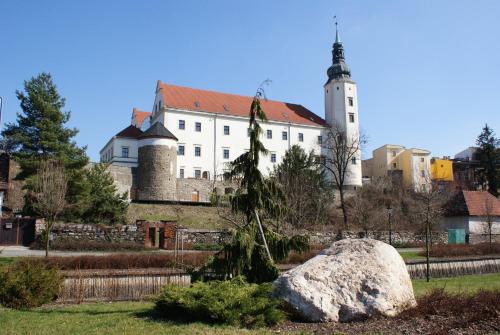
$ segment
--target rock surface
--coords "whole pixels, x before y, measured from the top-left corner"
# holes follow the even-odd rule
[[[416,305],[412,284],[404,262],[398,252],[391,246],[385,243],[370,239],[345,239],[334,243],[315,257],[280,276],[274,283],[274,292],[276,296],[285,300],[306,320],[315,322],[338,321],[342,322],[366,318],[375,315],[394,316],[404,309]]]

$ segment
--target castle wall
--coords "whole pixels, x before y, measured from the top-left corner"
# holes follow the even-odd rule
[[[139,163],[137,174],[137,200],[161,201],[170,200],[176,200],[176,172],[177,150],[176,146],[158,145],[148,145],[139,147],[138,153]]]

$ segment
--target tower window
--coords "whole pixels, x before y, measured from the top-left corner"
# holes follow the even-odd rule
[[[356,157],[352,157],[351,162],[354,166],[355,165],[357,164],[357,160]]]
[[[393,163],[392,165],[394,170],[395,169],[397,168],[397,163]]]
[[[422,157],[420,160],[421,162],[425,162],[425,158]]]
[[[354,113],[349,113],[349,121],[350,123],[354,123],[355,122]]]
[[[179,173],[180,178],[183,179],[184,177],[184,168],[180,168]]]
[[[229,159],[229,157],[230,153],[228,148],[224,148],[223,151],[223,158],[225,159]]]
[[[421,170],[421,177],[425,177],[425,171],[423,170]]]
[[[185,120],[179,120],[179,129],[184,130],[185,128]]]
[[[184,156],[185,154],[185,146],[183,145],[178,145],[177,155],[180,156]]]
[[[396,157],[396,151],[392,151],[392,157]]]
[[[323,141],[322,140],[322,136],[318,136],[317,139],[317,143],[321,145]]]
[[[266,135],[267,133],[267,139],[272,139],[272,130],[267,130]]]
[[[303,142],[304,140],[304,138],[303,133],[300,133],[299,132],[298,137],[299,142]]]
[[[224,135],[230,135],[230,126],[225,125],[224,128]]]
[[[122,147],[122,157],[124,158],[128,158],[129,156],[129,148],[128,146],[126,147]]]
[[[285,131],[283,131],[282,134],[282,140],[288,140],[288,133]]]
[[[201,147],[199,146],[195,146],[195,155],[196,157],[200,157],[201,155]]]
[[[339,90],[339,86],[337,86],[336,89]]]
[[[195,125],[195,131],[197,132],[201,132],[201,122],[196,122]]]
[[[276,154],[275,153],[271,153],[271,161],[272,163],[276,163]]]
[[[348,97],[348,102],[349,106],[354,106],[354,104],[353,97]]]

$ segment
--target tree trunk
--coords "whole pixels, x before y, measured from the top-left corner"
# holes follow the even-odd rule
[[[430,256],[429,239],[429,224],[430,223],[426,222],[426,227],[425,231],[426,239],[425,237],[426,245],[426,281],[429,282],[430,280],[430,259],[429,261]]]
[[[339,186],[339,191],[341,206],[343,214],[343,220],[344,226],[347,230],[348,226],[348,222],[347,209],[345,205],[344,196],[344,191],[342,185],[340,188]]]
[[[255,210],[255,215],[261,235],[267,254],[271,263],[273,263],[273,260],[269,250],[265,236],[261,223],[258,213]]]
[[[49,255],[49,247],[50,233],[50,229],[51,225],[50,221],[47,221],[46,224],[46,233],[45,250],[45,257],[48,257]]]

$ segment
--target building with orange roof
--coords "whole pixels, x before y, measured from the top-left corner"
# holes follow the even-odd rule
[[[249,149],[248,123],[250,106],[254,97],[250,95],[240,95],[179,86],[157,81],[152,111],[148,112],[133,109],[131,125],[114,136],[101,151],[101,160],[117,166],[135,168],[139,171],[145,171],[141,163],[152,169],[157,168],[154,161],[141,161],[141,143],[139,131],[146,132],[158,122],[175,137],[176,147],[176,157],[171,157],[171,147],[157,151],[169,157],[170,165],[157,161],[158,166],[170,166],[175,170],[163,175],[174,176],[179,180],[191,179],[212,181],[221,180],[228,170],[228,164]],[[328,78],[323,88],[325,97],[325,118],[320,117],[300,104],[264,99],[260,103],[268,119],[260,124],[263,129],[262,142],[270,154],[261,158],[259,167],[264,174],[268,174],[280,163],[288,149],[295,144],[301,147],[307,152],[313,151],[319,156],[325,156],[331,153],[322,146],[330,128],[333,125],[345,132],[346,138],[359,139],[359,120],[357,102],[357,87],[350,75],[350,70],[345,61],[343,45],[337,32],[332,52],[332,64],[327,71]],[[347,169],[345,188],[350,189],[361,186],[361,152],[357,152],[350,160]],[[148,145],[166,145],[166,139],[157,139],[153,141],[142,141]],[[158,194],[172,194],[168,192],[158,191]],[[140,175],[133,180],[143,180]],[[138,131],[133,131],[130,127],[134,127]],[[169,146],[174,142],[168,140]]]

